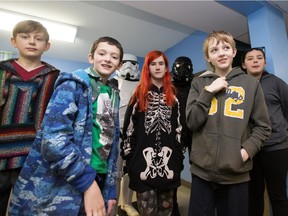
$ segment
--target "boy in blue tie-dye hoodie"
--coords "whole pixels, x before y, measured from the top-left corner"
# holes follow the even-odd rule
[[[62,72],[56,82],[55,89],[46,111],[43,122],[15,186],[12,196],[9,211],[11,215],[87,215],[109,215],[116,202],[116,163],[118,152],[119,130],[119,90],[108,81],[110,75],[120,66],[123,55],[123,48],[117,40],[109,37],[102,37],[94,42],[88,57],[92,67],[84,70],[78,70],[72,73]]]

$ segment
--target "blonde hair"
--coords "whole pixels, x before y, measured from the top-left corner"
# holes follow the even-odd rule
[[[25,20],[16,24],[14,28],[13,29],[12,35],[15,40],[17,35],[17,34],[22,33],[28,33],[35,32],[39,33],[40,32],[44,33],[44,38],[47,43],[49,40],[49,35],[47,30],[40,22],[32,20]]]
[[[212,41],[216,40],[217,44],[217,45],[221,42],[225,42],[231,45],[231,46],[233,50],[236,49],[236,43],[231,34],[223,30],[219,30],[221,31],[214,31],[208,35],[208,36],[205,40],[203,45],[203,49],[204,57],[207,58],[209,57],[208,48],[210,40],[211,41]],[[214,67],[209,61],[209,65],[214,69]]]

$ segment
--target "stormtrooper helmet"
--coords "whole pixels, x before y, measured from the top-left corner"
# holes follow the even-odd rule
[[[171,71],[174,82],[183,83],[190,83],[192,80],[194,76],[193,75],[193,66],[192,62],[190,58],[183,56],[181,56],[177,58],[173,64],[172,69]]]
[[[138,80],[140,73],[138,61],[136,56],[132,54],[124,54],[123,57],[121,69],[120,67],[116,72],[118,77],[128,80]]]

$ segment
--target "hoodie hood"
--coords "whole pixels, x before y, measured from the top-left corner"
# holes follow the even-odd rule
[[[101,78],[99,74],[95,72],[92,68],[88,68],[84,70],[82,69],[77,70],[73,72],[61,72],[56,82],[55,87],[55,88],[65,81],[74,81],[85,86],[87,89],[90,85],[90,77],[93,77],[96,81],[101,80]],[[108,85],[117,92],[119,93],[119,90],[117,86],[110,80],[107,81],[107,85]]]
[[[74,81],[83,85],[87,88],[89,87],[89,77],[85,70],[81,70],[83,69],[72,72],[62,72],[60,73],[58,78],[55,84],[55,88],[60,85],[64,82],[67,81]]]
[[[0,67],[1,68],[5,70],[11,71],[12,73],[17,74],[18,74],[14,68],[12,64],[12,62],[17,60],[17,58],[12,58],[14,59],[9,59],[1,62]],[[35,76],[35,77],[44,75],[51,72],[52,71],[56,72],[60,72],[60,70],[59,70],[53,66],[43,61],[40,62],[44,65],[45,65],[45,67],[40,73]]]
[[[237,76],[241,75],[246,74],[240,67],[235,67],[227,74],[226,79],[229,80],[230,80]],[[218,78],[219,76],[214,73],[216,72],[210,71],[206,71],[199,76],[200,77],[211,77]]]
[[[264,71],[260,79],[261,81],[264,80],[268,79],[274,76],[274,75],[269,73],[266,71]]]

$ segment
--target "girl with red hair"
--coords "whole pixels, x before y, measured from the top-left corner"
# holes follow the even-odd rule
[[[136,88],[126,112],[124,121],[123,132],[123,141],[121,144],[121,155],[126,162],[128,174],[130,179],[129,187],[136,192],[138,209],[141,216],[146,216],[171,215],[173,204],[173,190],[180,185],[180,174],[183,168],[183,149],[180,143],[182,127],[180,121],[179,103],[175,95],[176,94],[169,69],[168,60],[164,53],[160,51],[155,50],[148,53],[145,59],[139,84]]]

